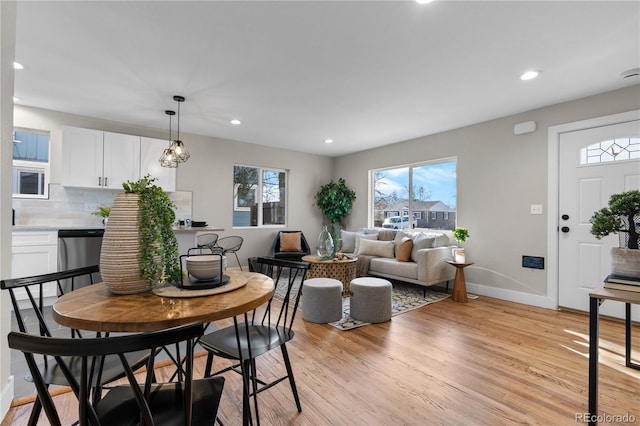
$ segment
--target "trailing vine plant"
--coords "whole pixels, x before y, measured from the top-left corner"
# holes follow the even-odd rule
[[[127,181],[123,183],[124,193],[134,193],[140,195],[139,203],[140,211],[139,236],[141,249],[140,270],[140,275],[148,284],[150,290],[157,282],[180,282],[180,270],[178,244],[173,229],[175,219],[174,204],[166,193],[158,186],[154,184],[157,178],[152,178],[148,174],[136,182]]]

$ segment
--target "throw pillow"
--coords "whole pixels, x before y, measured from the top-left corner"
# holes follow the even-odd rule
[[[413,241],[413,246],[411,252],[411,260],[415,262],[417,261],[417,251],[421,249],[429,248],[433,248],[435,241],[435,237],[429,237],[424,234],[418,234]]]
[[[341,238],[342,242],[341,251],[345,253],[355,253],[355,246],[356,232],[341,230]]]
[[[358,253],[360,244],[362,240],[377,240],[377,234],[361,234],[357,233],[355,237],[355,244],[354,253]]]
[[[396,247],[396,254],[395,256],[397,261],[404,262],[408,262],[411,257],[411,253],[413,245],[413,240],[408,237],[404,237],[400,243]]]
[[[394,245],[392,241],[384,241],[361,239],[359,247],[359,251],[355,254],[360,255],[367,255],[390,258],[394,258]]]
[[[280,252],[302,252],[301,241],[301,232],[289,232],[287,233],[280,233]]]

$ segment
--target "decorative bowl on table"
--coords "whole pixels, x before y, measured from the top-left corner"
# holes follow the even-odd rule
[[[200,281],[209,281],[214,280],[220,277],[221,273],[225,271],[227,267],[227,261],[226,256],[212,255],[199,255],[197,256],[189,256],[185,259],[187,272],[194,278]]]

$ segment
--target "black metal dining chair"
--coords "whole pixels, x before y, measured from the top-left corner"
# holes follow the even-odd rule
[[[242,246],[243,242],[243,238],[239,236],[229,236],[218,239],[215,248],[221,250],[223,255],[225,255],[228,253],[233,253],[235,256],[241,271],[242,269],[237,252],[239,251]]]
[[[201,337],[199,343],[208,353],[205,369],[205,377],[220,374],[231,370],[241,374],[243,378],[244,424],[250,423],[251,419],[249,399],[253,396],[256,424],[260,424],[257,398],[257,394],[283,381],[288,379],[298,412],[302,410],[286,345],[294,336],[293,325],[301,294],[303,283],[310,265],[305,262],[300,262],[263,257],[258,257],[257,262],[261,272],[274,278],[277,296],[271,298],[267,304],[264,313],[258,314],[254,309],[250,321],[247,313],[243,314],[242,322],[238,321],[238,316],[234,317],[234,325],[214,331]],[[286,370],[286,374],[268,383],[257,376],[255,361],[257,357],[280,347]],[[212,373],[214,356],[239,361],[233,365]]]
[[[53,321],[51,315],[51,307],[47,306],[45,294],[48,292],[54,296],[63,294],[66,287],[63,283],[71,284],[68,288],[73,289],[76,281],[89,281],[92,285],[99,271],[99,265],[91,266],[64,271],[33,276],[0,280],[0,288],[9,292],[19,332],[37,336],[82,338],[82,331],[61,327],[50,328]],[[91,368],[91,382],[95,388],[94,397],[96,403],[101,396],[101,387],[125,376],[125,372],[122,368],[118,357],[112,356],[96,361]],[[37,364],[45,385],[68,385],[68,381],[55,360],[43,353],[42,357],[38,357]],[[149,357],[145,351],[127,354],[128,362],[136,369],[144,366]],[[42,408],[40,397],[35,400],[29,421],[29,425],[35,425]],[[76,359],[64,359],[75,377],[79,377],[81,373],[79,364]]]
[[[219,237],[217,233],[203,233],[196,236],[196,244],[198,248],[207,248],[213,252]]]
[[[47,390],[47,385],[35,360],[35,355],[53,356],[79,402],[78,420],[81,426],[89,424],[96,426],[103,425],[213,425],[216,419],[225,378],[219,377],[193,380],[193,341],[204,332],[202,322],[188,325],[153,332],[113,337],[76,339],[39,336],[18,332],[11,332],[8,336],[9,347],[23,352],[35,381],[37,392],[51,425],[60,425],[60,417]],[[129,383],[113,387],[95,405],[89,401],[91,386],[90,366],[95,359],[108,356],[117,357]],[[183,382],[155,383],[154,355],[159,347],[186,342],[185,373]],[[139,384],[133,369],[124,354],[146,351],[148,360],[144,381]],[[79,376],[72,371],[74,367],[67,364],[68,359],[77,359],[81,372]]]

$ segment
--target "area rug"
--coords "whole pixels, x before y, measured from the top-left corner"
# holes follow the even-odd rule
[[[392,317],[426,305],[450,298],[450,294],[428,290],[424,291],[420,286],[394,282],[392,290]],[[329,324],[341,330],[349,330],[371,324],[351,318],[350,313],[349,297],[343,299],[343,318],[336,322]],[[286,283],[287,279],[283,277],[280,284],[276,289],[274,299],[282,300],[286,291]],[[299,284],[295,283],[292,292],[294,298],[298,290]]]
[[[392,317],[438,301],[445,300],[451,296],[445,293],[426,290],[426,294],[424,294],[422,288],[415,286],[401,284],[397,283],[393,283],[392,294]],[[329,324],[341,330],[349,330],[370,324],[351,318],[350,313],[349,298],[343,298],[343,318],[339,321]]]

